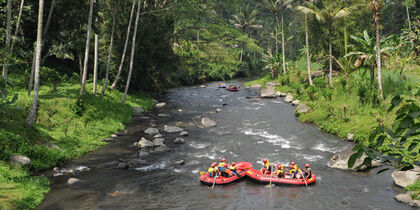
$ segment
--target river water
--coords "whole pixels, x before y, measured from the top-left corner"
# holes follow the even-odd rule
[[[333,154],[353,145],[334,136],[320,131],[314,125],[299,123],[294,114],[294,106],[284,103],[283,99],[269,100],[254,99],[253,96],[258,96],[258,89],[242,88],[238,93],[216,88],[215,83],[209,83],[207,88],[194,87],[184,87],[172,90],[162,98],[169,105],[144,114],[131,122],[127,127],[129,134],[115,138],[116,142],[109,144],[70,163],[65,167],[88,166],[92,170],[74,175],[67,175],[52,178],[52,189],[38,209],[217,209],[411,209],[408,205],[397,202],[392,197],[403,191],[394,185],[390,174],[392,170],[376,175],[377,169],[370,172],[359,173],[328,168],[327,163]],[[199,171],[206,171],[210,164],[223,157],[230,162],[250,161],[258,170],[262,165],[261,159],[266,158],[273,162],[287,163],[294,160],[300,166],[308,162],[317,177],[316,184],[308,186],[276,186],[270,188],[245,179],[227,186],[217,186],[213,189],[199,183]],[[143,137],[152,138],[143,133],[144,129],[154,124],[165,136],[165,143],[171,148],[170,152],[152,155],[146,158],[149,164],[133,169],[104,169],[97,166],[102,163],[127,159],[138,150],[129,146]],[[178,134],[167,134],[163,132],[163,125],[174,125],[178,122],[199,124],[203,115],[217,122],[218,126],[213,128],[202,128],[194,126],[184,128],[189,132],[189,136],[185,137],[186,143],[181,145],[174,144],[173,140]],[[80,188],[71,188],[66,184],[69,177],[76,177],[87,184]],[[185,165],[181,166],[172,164],[179,160],[185,160]],[[157,117],[161,113],[169,114],[167,117]],[[216,108],[222,108],[223,112],[215,113]]]

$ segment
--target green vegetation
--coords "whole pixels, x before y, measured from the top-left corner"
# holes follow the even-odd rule
[[[411,194],[411,195],[413,199],[420,200],[420,181],[418,181],[413,184],[409,185],[405,188],[405,190],[413,192]]]
[[[31,177],[30,173],[62,165],[66,161],[80,156],[105,144],[100,139],[108,138],[111,134],[124,128],[124,124],[130,120],[132,113],[132,106],[139,106],[149,110],[154,104],[150,97],[146,95],[128,96],[126,104],[120,104],[119,100],[122,96],[121,92],[114,90],[108,90],[108,94],[101,99],[95,95],[88,93],[79,98],[79,84],[63,83],[53,92],[50,87],[42,86],[40,90],[40,103],[36,126],[28,129],[25,125],[25,118],[30,108],[31,98],[27,95],[25,90],[9,90],[10,95],[18,94],[18,100],[8,107],[8,115],[0,121],[0,138],[2,142],[0,146],[0,206],[5,209],[14,208],[22,209],[33,208],[42,201],[43,196],[49,189],[49,183],[44,177]],[[15,168],[6,164],[11,154],[25,155],[32,160],[32,166],[30,170],[23,168]],[[56,144],[60,149],[47,148],[46,143]],[[88,84],[87,88],[92,88],[92,84]]]

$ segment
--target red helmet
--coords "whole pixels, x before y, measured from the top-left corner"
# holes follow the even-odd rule
[[[217,165],[216,161],[215,163],[214,161],[211,165],[211,167],[216,167]]]
[[[267,159],[263,159],[263,163],[267,163],[268,160]]]
[[[311,166],[309,164],[305,164],[305,168],[309,168]]]
[[[224,162],[227,160],[224,158],[222,158],[221,161]]]
[[[292,160],[291,165],[295,165],[295,161],[294,163]]]
[[[293,169],[293,165],[290,165],[290,169]]]
[[[283,167],[282,166],[281,163],[278,163],[277,166],[279,168]]]
[[[231,165],[234,166],[237,164],[234,162],[233,161]]]

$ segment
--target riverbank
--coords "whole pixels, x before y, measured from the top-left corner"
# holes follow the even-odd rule
[[[102,100],[98,95],[91,94],[90,91],[85,96],[78,100],[80,84],[65,84],[58,86],[56,91],[52,91],[50,87],[44,86],[40,87],[40,100],[36,126],[28,129],[24,123],[32,102],[32,96],[27,96],[26,90],[9,90],[9,96],[18,95],[18,100],[10,106],[8,111],[0,122],[0,138],[2,142],[0,146],[0,209],[30,209],[36,207],[42,200],[44,196],[49,190],[49,181],[43,177],[31,176],[36,172],[62,165],[65,161],[70,160],[97,149],[107,143],[99,140],[108,138],[114,133],[124,129],[124,123],[129,122],[133,113],[133,107],[140,107],[145,110],[151,109],[154,103],[150,95],[129,95],[125,104],[119,103],[123,93],[109,89]],[[9,162],[10,155],[22,155],[30,158],[31,162],[30,166],[24,167],[14,167]],[[87,91],[92,89],[92,84],[87,84]]]
[[[273,79],[269,76],[245,83],[245,87],[259,84],[264,88],[269,81],[275,84],[275,91],[281,92],[293,96],[293,100],[299,100],[299,103],[303,103],[307,105],[308,109],[305,113],[296,113],[299,121],[311,123],[315,124],[319,129],[335,135],[342,139],[356,142],[365,146],[372,146],[372,142],[369,141],[369,137],[378,124],[390,129],[393,125],[396,114],[396,110],[389,112],[387,111],[391,104],[392,97],[398,94],[406,99],[410,99],[414,101],[420,101],[420,84],[419,69],[416,71],[410,72],[403,76],[394,71],[386,70],[383,72],[384,84],[383,82],[385,99],[381,103],[377,98],[377,90],[370,88],[369,80],[364,79],[360,72],[355,72],[349,75],[349,80],[347,84],[344,76],[339,76],[334,78],[334,88],[330,88],[326,77],[318,77],[313,79],[315,86],[309,86],[304,71],[294,71],[286,75],[281,75],[277,78]],[[406,190],[413,191],[412,198],[417,199],[420,191],[419,182],[406,187]],[[420,161],[420,154],[414,152],[415,158],[405,158],[410,154],[405,150],[402,154],[404,161]],[[376,148],[382,152],[386,152],[387,146]],[[411,151],[419,151],[420,147],[417,145]],[[409,143],[413,138],[407,140]]]

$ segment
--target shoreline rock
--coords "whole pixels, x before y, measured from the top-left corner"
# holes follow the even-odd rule
[[[409,170],[405,171],[395,170],[391,175],[396,185],[397,185],[404,188],[409,185],[414,183],[419,180],[420,180],[420,167],[416,166],[415,165],[414,169]]]
[[[351,155],[356,153],[352,151],[352,147],[348,147],[342,151],[337,153],[332,156],[327,165],[327,166],[331,168],[335,168],[343,170],[350,170],[357,171],[356,167],[363,163],[365,157],[368,157],[364,154],[361,158],[357,159],[352,168],[348,168],[348,161]],[[380,166],[380,163],[374,160],[372,162],[372,166]],[[359,171],[366,169],[364,165]]]

